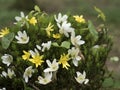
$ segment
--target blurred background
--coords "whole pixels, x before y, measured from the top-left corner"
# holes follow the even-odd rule
[[[60,12],[65,13],[69,13],[69,12],[75,15],[78,14],[78,15],[83,14],[86,19],[92,19],[96,23],[95,18],[97,15],[95,9],[94,11],[94,6],[98,7],[99,8],[103,11],[106,16],[107,20],[107,25],[109,28],[109,34],[112,36],[113,40],[113,47],[108,57],[108,60],[106,64],[108,68],[109,71],[113,71],[113,77],[114,81],[107,80],[105,86],[104,84],[104,87],[107,87],[114,88],[110,90],[120,90],[120,61],[116,62],[114,61],[110,61],[110,58],[114,56],[116,56],[120,58],[120,0],[0,0],[0,29],[6,27],[13,25],[14,19],[15,16],[19,16],[21,10],[22,11],[26,13],[26,14],[31,10],[33,9],[34,5],[38,5],[42,11],[44,11],[49,14],[56,14]],[[104,90],[108,90],[110,89],[106,89]],[[114,82],[116,83],[113,85]],[[107,82],[111,82],[109,83],[107,83]]]

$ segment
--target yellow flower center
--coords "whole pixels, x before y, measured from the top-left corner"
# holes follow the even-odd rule
[[[1,29],[0,33],[0,37],[3,37],[9,33],[9,29],[6,27],[5,29]]]

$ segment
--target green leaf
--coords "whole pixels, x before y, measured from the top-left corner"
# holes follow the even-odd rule
[[[66,41],[63,41],[61,45],[61,47],[63,47],[69,49],[70,47],[70,42]]]
[[[14,33],[10,33],[6,35],[5,34],[5,38],[6,38],[11,42],[14,38]]]
[[[113,86],[114,83],[112,78],[106,78],[103,83],[103,87],[108,87]]]
[[[120,90],[120,81],[115,81],[114,86],[114,88],[119,88]]]
[[[92,22],[89,20],[88,22],[88,26],[89,30],[93,37],[94,37],[95,41],[98,39],[98,33],[95,28]]]
[[[2,47],[5,49],[7,49],[14,38],[14,33],[10,33],[8,34],[3,37],[2,38]]]
[[[106,21],[106,16],[105,15],[99,8],[95,7],[94,8],[97,13],[98,11],[98,18],[100,18],[104,21]]]
[[[54,42],[51,44],[56,47],[59,47],[58,43]]]
[[[40,12],[41,11],[39,7],[38,7],[36,4],[34,8],[35,10],[36,11]]]
[[[6,49],[9,47],[10,43],[10,42],[7,38],[3,37],[2,40],[2,46],[5,50]]]

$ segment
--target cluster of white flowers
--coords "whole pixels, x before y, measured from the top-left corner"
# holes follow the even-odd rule
[[[73,34],[72,33],[74,32],[74,28],[71,27],[71,23],[68,23],[67,20],[68,16],[67,15],[63,15],[63,17],[61,13],[58,14],[58,19],[55,14],[55,19],[57,23],[57,25],[59,28],[59,33],[63,34],[67,37],[69,37],[69,33]]]
[[[62,64],[63,64],[63,68],[65,67],[67,70],[67,66],[70,66],[67,61],[71,58],[74,65],[74,66],[78,67],[79,63],[79,62],[81,59],[80,54],[79,56],[80,48],[79,50],[80,45],[84,44],[86,42],[82,40],[81,39],[81,35],[79,35],[75,36],[75,30],[71,25],[71,23],[67,21],[68,17],[67,15],[63,15],[63,17],[61,13],[59,13],[57,17],[56,14],[54,17],[56,21],[56,24],[59,29],[59,33],[63,35],[67,38],[70,38],[70,43],[74,46],[68,49],[68,53],[66,56],[65,54],[61,55],[60,60],[59,62],[55,57],[53,60],[45,59],[47,60],[42,60],[44,56],[45,55],[40,55],[40,50],[43,54],[47,49],[47,51],[51,49],[52,41],[47,41],[46,43],[44,42],[40,45],[36,45],[35,49],[33,50],[29,50],[28,52],[22,51],[26,54],[23,57],[23,59],[27,59],[31,62],[35,64],[36,68],[40,65],[45,61],[46,61],[47,66],[48,64],[47,68],[45,68],[43,72],[44,72],[44,77],[40,76],[38,76],[38,82],[41,84],[45,84],[43,85],[50,83],[52,81],[53,73],[58,71],[57,70],[59,69],[59,65]],[[16,40],[17,38],[17,43],[20,44],[28,44],[30,40],[30,38],[27,34],[27,31],[24,30],[22,33],[22,31],[18,31],[17,34],[19,35],[15,35]],[[24,72],[23,77],[26,83],[30,82],[29,81],[29,78],[31,78],[33,73],[35,73],[35,68],[34,70],[32,66],[30,66],[26,68]],[[86,72],[84,71],[82,75],[80,72],[75,72],[77,73],[77,77],[75,77],[75,79],[78,83],[83,84],[81,83],[87,84],[89,80],[87,79],[86,78]],[[6,54],[1,57],[2,61],[2,63],[6,64],[8,66],[13,62],[13,58],[12,55]],[[28,18],[28,16],[25,16],[23,12],[21,12],[21,17],[15,17],[15,18],[17,22],[16,25],[19,22],[23,23],[20,25],[23,26]],[[12,69],[8,68],[7,72],[3,71],[1,76],[8,77],[11,79],[14,75],[15,77],[15,73]],[[31,22],[35,25],[37,22],[34,17],[32,20],[34,22]],[[69,58],[68,56],[69,54]]]

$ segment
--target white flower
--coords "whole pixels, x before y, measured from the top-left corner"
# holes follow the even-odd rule
[[[20,12],[20,15],[22,16],[17,16],[16,15],[15,20],[18,21],[13,24],[17,24],[17,22],[21,22],[21,26],[25,26],[24,25],[28,18],[28,16],[25,16],[23,12]]]
[[[61,23],[67,20],[68,16],[67,15],[63,15],[63,17],[61,13],[59,13],[57,18],[56,15],[54,16],[57,23]]]
[[[119,61],[119,57],[115,56],[114,56],[109,59],[112,61],[118,62]]]
[[[30,66],[27,68],[26,69],[24,73],[23,78],[24,78],[26,83],[28,82],[28,78],[31,78],[32,77],[32,73],[34,73],[34,69],[32,69],[32,66]]]
[[[100,47],[99,45],[95,45],[95,46],[92,47],[96,49]]]
[[[2,76],[7,77],[8,76],[11,80],[14,75],[15,77],[15,75],[14,71],[8,68],[7,72],[3,71],[2,72]]]
[[[44,53],[45,49],[49,50],[51,46],[51,41],[46,42],[48,43],[42,43],[43,48],[42,49],[42,53],[43,51]]]
[[[20,31],[18,31],[18,36],[16,36],[14,37],[18,40],[17,43],[23,44],[27,44],[29,42],[29,38],[26,33],[26,31],[23,31],[23,33]]]
[[[47,64],[48,64],[49,68],[47,68],[43,71],[46,72],[50,72],[57,71],[59,67],[58,61],[57,63],[55,58],[51,64],[50,60],[46,60]]]
[[[38,76],[38,82],[41,84],[45,85],[51,82],[52,80],[51,81],[52,77],[52,72],[45,72],[45,77],[44,78],[40,76]]]
[[[71,37],[71,41],[73,45],[78,46],[79,46],[85,43],[85,41],[81,40],[81,36],[79,35],[75,37],[74,35],[72,36]]]
[[[79,51],[80,53],[79,48],[72,47],[72,48],[68,50],[68,54],[72,56],[71,57],[73,60],[73,64],[76,66],[78,66],[78,61],[82,60],[81,59],[80,55],[79,57]]]
[[[71,27],[71,23],[67,23],[67,21],[65,21],[61,24],[57,23],[57,25],[59,28],[59,33],[63,34],[67,37],[69,37],[69,34],[67,33],[71,33],[71,35],[74,31],[74,28]]]
[[[1,90],[5,90],[7,89],[3,87],[3,88],[0,89]]]
[[[2,61],[2,63],[6,64],[8,67],[13,61],[13,57],[12,56],[8,54],[3,54],[5,55],[1,57]]]
[[[77,76],[76,78],[75,76],[76,81],[81,84],[83,83],[86,84],[89,82],[89,79],[86,79],[86,72],[84,71],[82,75],[80,72],[76,72]]]

